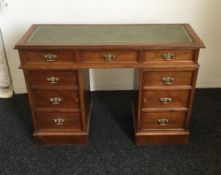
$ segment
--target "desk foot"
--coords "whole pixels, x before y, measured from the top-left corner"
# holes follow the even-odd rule
[[[36,132],[34,133],[35,143],[37,144],[50,145],[48,144],[53,145],[70,144],[87,144],[88,142],[88,133],[82,132],[77,133],[75,132],[55,132],[51,133],[47,132]]]
[[[189,132],[187,131],[170,131],[166,132],[164,131],[162,132],[156,131],[144,132],[136,133],[135,137],[135,141],[137,145],[154,144],[188,144]]]

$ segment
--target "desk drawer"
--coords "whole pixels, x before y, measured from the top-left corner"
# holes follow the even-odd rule
[[[29,71],[28,75],[29,81],[29,83],[31,87],[34,86],[71,86],[77,86],[78,84],[78,82],[77,71],[57,71],[59,70],[53,71],[54,70],[50,71],[45,70],[41,71],[37,70],[39,71]]]
[[[32,90],[32,96],[34,103],[35,107],[40,108],[79,108],[79,98],[78,91],[74,90]]]
[[[186,112],[144,112],[143,114],[142,112],[141,124],[141,128],[144,129],[183,129],[184,127],[186,116]]]
[[[58,63],[71,63],[76,62],[75,59],[75,52],[70,50],[40,50],[38,51],[32,50],[28,51],[24,51],[24,62],[26,63],[33,64],[42,63],[46,64],[51,65]]]
[[[162,50],[158,51],[145,51],[144,56],[144,62],[153,62],[157,61],[164,62],[171,62],[188,61],[193,61],[194,57],[193,51],[191,50],[180,50],[182,51],[174,50]]]
[[[146,108],[172,108],[187,107],[188,105],[188,101],[190,93],[190,91],[186,90],[173,90],[161,91],[155,90],[157,91],[143,91],[143,107]]]
[[[192,79],[193,71],[144,71],[143,80],[143,86],[174,86],[187,85],[191,85],[192,81]]]
[[[137,52],[135,51],[81,51],[80,54],[80,61],[84,63],[136,63],[137,61]]]
[[[36,115],[36,121],[38,129],[51,129],[62,130],[66,129],[73,130],[81,130],[81,117],[80,113],[49,113],[37,112]]]

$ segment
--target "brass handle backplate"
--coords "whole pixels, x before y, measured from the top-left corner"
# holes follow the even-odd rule
[[[103,56],[104,60],[110,62],[108,61],[113,61],[116,57],[116,55],[115,54],[107,53],[109,54],[104,54]]]
[[[167,76],[169,77],[163,77],[162,80],[165,85],[169,85],[173,83],[174,79],[175,78],[171,77]]]
[[[159,119],[158,122],[159,125],[164,126],[168,125],[169,121],[168,119]]]
[[[57,55],[53,54],[45,54],[44,57],[46,62],[54,62],[55,60],[56,57],[57,59]]]
[[[49,83],[52,84],[57,84],[60,79],[60,78],[52,76],[53,77],[48,77],[46,78]]]
[[[165,61],[169,61],[173,60],[176,56],[177,55],[170,53],[166,53],[168,54],[163,54],[162,56]]]
[[[54,105],[57,105],[61,103],[63,99],[59,97],[51,97],[53,98],[49,98],[50,102]]]
[[[64,124],[65,119],[61,118],[57,118],[53,119],[53,120],[56,125],[60,125],[59,126]]]
[[[147,101],[146,97],[145,99],[144,97],[143,102],[146,103]]]
[[[162,97],[164,98],[160,98],[161,103],[163,104],[167,104],[172,101],[172,98],[166,97]]]

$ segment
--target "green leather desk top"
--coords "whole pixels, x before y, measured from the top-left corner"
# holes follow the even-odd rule
[[[45,24],[41,25],[33,25],[16,46],[16,48],[19,48],[31,46],[35,47],[40,46],[74,46],[112,46],[116,45],[129,46],[142,46],[147,47],[155,45],[167,45],[172,44],[176,46],[177,43],[179,47],[202,47],[203,44],[188,24],[136,24],[114,25],[56,25]]]
[[[76,25],[58,26],[60,25],[54,26],[47,25],[45,26],[38,26],[30,37],[27,42],[33,43],[38,42],[42,42],[51,43],[55,42],[80,43],[84,44],[85,43],[92,43],[96,44],[103,43],[118,43],[133,42],[137,43],[148,42],[192,42],[192,39],[188,33],[183,26],[177,25]]]

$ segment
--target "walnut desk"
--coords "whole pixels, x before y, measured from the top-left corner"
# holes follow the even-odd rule
[[[135,68],[136,76],[139,94],[133,106],[135,134],[135,140],[136,144],[184,144],[188,143],[189,132],[188,127],[190,119],[198,68],[198,59],[199,49],[204,47],[203,43],[188,24],[142,24],[138,25],[33,25],[16,45],[15,48],[19,50],[20,59],[26,82],[30,106],[31,107],[35,140],[37,144],[86,144],[88,140],[91,104],[90,99],[89,68]]]

